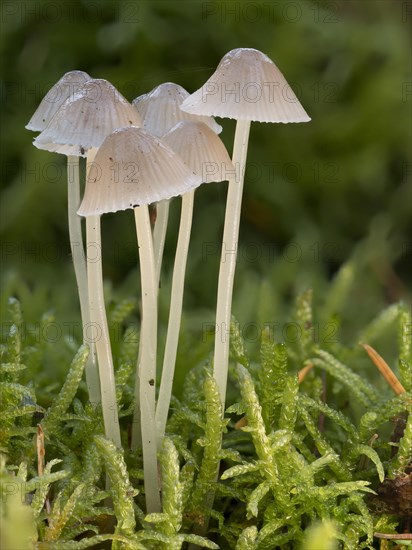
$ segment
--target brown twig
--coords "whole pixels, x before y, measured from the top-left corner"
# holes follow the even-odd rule
[[[315,366],[311,363],[309,363],[298,372],[298,383],[301,384],[309,371]]]
[[[372,361],[381,373],[392,389],[397,395],[401,395],[406,391],[398,379],[395,374],[386,362],[376,351],[376,350],[367,344],[361,344],[369,356]]]
[[[44,459],[45,455],[44,438],[44,432],[40,424],[37,426],[36,447],[37,450],[38,474],[39,477],[43,476],[44,472]]]
[[[237,431],[238,430],[244,427],[248,424],[246,416],[243,417],[235,423],[234,427]]]

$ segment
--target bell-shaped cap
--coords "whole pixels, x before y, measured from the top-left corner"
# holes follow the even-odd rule
[[[296,96],[280,71],[272,61],[266,55],[259,51],[251,48],[238,48],[227,53],[222,59],[214,73],[200,89],[195,92],[184,101],[181,107],[184,111],[193,114],[262,122],[308,122],[310,118],[305,111]]]
[[[107,137],[97,152],[93,162],[89,166],[84,197],[78,212],[80,216],[100,215],[106,213],[119,211],[168,199],[185,193],[195,188],[201,184],[201,178],[193,173],[173,150],[161,142],[158,138],[139,128],[131,127],[118,129]]]
[[[181,121],[172,128],[161,140],[171,147],[182,159],[185,163],[194,173],[199,175],[204,183],[223,181],[228,179],[235,171],[234,167],[227,151],[221,139],[206,125],[202,122],[185,121]]]
[[[180,106],[189,94],[184,88],[177,84],[168,82],[160,85],[155,88],[150,92],[136,98],[132,103],[139,113],[141,117],[142,127],[154,135],[161,137],[167,133],[176,123],[182,120],[200,120],[212,128],[213,132],[220,133],[223,128],[215,122],[213,118],[204,116],[195,116],[181,110]]]
[[[26,127],[26,129],[40,132],[45,129],[54,115],[67,99],[71,97],[84,83],[91,79],[89,75],[82,71],[76,70],[65,73],[61,79],[56,83],[53,86],[42,100]]]
[[[106,137],[116,129],[132,125],[139,126],[140,122],[139,114],[111,83],[102,79],[90,79],[61,106],[47,127],[34,141],[34,145],[40,149],[50,150],[65,154],[72,148],[66,146],[77,146],[77,154],[84,157],[88,149],[100,146]],[[68,154],[76,154],[74,151]]]

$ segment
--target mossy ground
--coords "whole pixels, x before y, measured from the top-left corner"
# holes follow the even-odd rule
[[[47,313],[37,327],[28,332],[17,299],[9,300],[9,334],[2,348],[1,390],[2,394],[2,548],[68,548],[105,547],[111,540],[112,548],[185,548],[189,543],[211,548],[234,549],[318,548],[311,540],[322,540],[323,548],[382,548],[374,533],[401,533],[408,528],[408,484],[393,497],[387,485],[409,479],[411,464],[411,368],[410,315],[401,303],[390,306],[359,331],[352,343],[318,341],[311,290],[299,295],[287,321],[301,336],[286,344],[275,340],[269,324],[261,333],[258,354],[246,351],[241,325],[234,321],[230,330],[232,356],[229,397],[230,403],[223,422],[217,389],[206,359],[186,374],[180,398],[174,397],[165,440],[159,454],[163,513],[145,515],[141,452],[131,452],[129,439],[133,408],[133,375],[138,345],[127,326],[133,311],[133,300],[123,301],[112,308],[111,319],[118,341],[113,338],[123,443],[122,451],[104,439],[101,411],[88,402],[82,375],[88,350],[69,338],[57,345],[44,338],[44,326],[52,327],[53,317]],[[358,342],[366,342],[378,348],[388,335],[396,342],[396,360],[392,364],[406,392],[395,397]],[[341,269],[323,303],[328,304],[348,268]],[[305,377],[297,374],[306,366],[310,367]],[[396,547],[394,542],[385,543],[387,548]]]

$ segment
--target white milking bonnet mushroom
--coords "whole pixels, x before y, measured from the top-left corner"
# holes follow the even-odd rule
[[[182,195],[181,217],[173,273],[169,318],[160,389],[156,413],[156,421],[158,444],[160,445],[165,431],[172,390],[181,319],[186,265],[192,224],[194,196],[194,190]],[[183,121],[177,124],[164,136],[163,141],[175,151],[192,171],[200,176],[202,183],[219,182],[227,179],[227,175],[234,172],[234,167],[223,143],[214,131],[203,122]]]
[[[87,173],[89,172],[90,164],[97,149],[108,135],[117,128],[128,125],[140,123],[140,117],[136,111],[110,82],[100,79],[90,79],[67,100],[55,114],[46,129],[35,139],[34,144],[39,148],[65,154],[81,156],[87,155]],[[111,351],[103,320],[104,302],[97,302],[90,295],[90,289],[100,284],[98,277],[98,268],[99,258],[87,257],[87,276],[85,268],[81,276],[85,278],[84,284],[88,290],[88,303],[82,305],[82,313],[84,337],[92,348],[96,345],[99,373],[97,378],[94,372],[86,372],[90,399],[93,403],[102,402],[106,434],[116,445],[120,446],[120,437]],[[80,201],[79,181],[76,181],[76,194],[71,207],[78,209]],[[92,339],[86,330],[96,328],[96,333]],[[95,240],[93,246],[100,246],[100,240]],[[79,239],[81,239],[81,227],[79,226]],[[89,235],[93,232],[89,229]],[[96,277],[95,283],[92,277]],[[96,234],[99,229],[95,228]]]
[[[87,284],[86,265],[81,228],[81,218],[77,216],[76,211],[80,203],[79,161],[78,148],[74,148],[73,153],[67,152],[68,213],[69,239],[78,292],[81,311],[82,325],[84,326],[88,319],[88,305]],[[68,72],[53,86],[42,100],[26,127],[29,130],[41,132],[45,129],[61,106],[86,82],[91,78],[86,72],[76,70]],[[86,366],[86,380],[89,392],[89,397],[92,402],[100,402],[100,396],[96,365],[94,363],[94,354],[90,352]]]
[[[189,94],[183,87],[174,83],[168,82],[159,85],[151,91],[136,98],[132,103],[139,113],[141,118],[141,126],[150,133],[158,137],[162,137],[178,122],[184,120],[202,121],[210,127],[215,133],[220,133],[223,129],[210,117],[192,115],[181,110],[180,106]],[[157,282],[159,282],[163,252],[168,220],[169,208],[169,201],[163,201],[158,203],[156,207],[157,211],[156,221],[153,234]]]
[[[46,128],[54,115],[64,102],[72,96],[74,92],[78,90],[84,83],[91,79],[91,78],[86,72],[75,70],[64,74],[62,78],[56,83],[52,87],[47,93],[43,99],[25,128],[29,130],[41,132]]]
[[[97,153],[88,178],[84,198],[78,213],[87,218],[88,238],[97,242],[99,238],[100,216],[105,213],[133,208],[134,212],[139,251],[141,278],[142,304],[141,350],[139,350],[138,370],[136,379],[135,410],[132,438],[132,448],[136,447],[138,436],[137,431],[140,427],[143,453],[145,489],[147,509],[148,513],[160,511],[160,499],[157,466],[156,432],[155,425],[155,410],[157,327],[157,286],[155,282],[155,269],[151,229],[148,208],[149,204],[174,197],[188,192],[200,183],[200,177],[193,174],[176,154],[158,139],[140,128],[130,127],[117,130],[107,137]],[[98,288],[89,288],[93,299],[102,304],[102,284],[101,265],[92,267],[99,270],[98,278],[99,284]]]
[[[66,100],[70,98],[84,83],[91,79],[89,75],[83,71],[70,71],[62,76],[50,89],[41,101],[30,120],[26,126],[27,130],[31,130],[34,132],[42,132]]]
[[[76,211],[80,203],[79,164],[79,158],[76,149],[73,155],[67,153],[68,206],[68,217],[69,233],[71,250],[79,296],[80,305],[83,317],[84,312],[87,308],[87,291],[86,268],[81,229],[81,219],[77,216]],[[26,126],[29,130],[42,132],[46,128],[57,111],[81,86],[91,78],[86,72],[76,70],[68,72],[53,86],[42,100],[39,106]]]
[[[73,155],[67,154],[67,159],[68,167],[67,171],[68,181],[68,209],[69,231],[71,249],[75,273],[78,287],[80,303],[81,307],[87,304],[87,291],[85,273],[85,262],[81,231],[80,218],[76,215],[76,211],[80,203],[79,196],[79,160],[76,149]],[[83,71],[76,70],[68,72],[53,86],[42,100],[26,127],[29,130],[41,132],[46,128],[55,114],[65,102],[66,100],[71,98],[76,91],[86,82],[92,78]]]
[[[310,119],[276,65],[262,52],[249,48],[238,48],[227,53],[222,59],[214,73],[202,87],[186,99],[181,106],[183,110],[192,114],[237,119],[232,160],[236,170],[236,177],[229,178],[229,183],[218,285],[214,363],[214,376],[217,382],[224,411],[229,357],[229,340],[226,336],[230,327],[233,286],[235,270],[244,176],[250,125],[251,121],[268,122],[306,122]]]
[[[194,115],[181,110],[180,107],[184,100],[189,97],[189,93],[181,86],[175,83],[169,82],[159,85],[149,92],[138,97],[132,101],[132,105],[136,108],[141,118],[143,128],[152,134],[158,137],[162,137],[176,124],[181,121],[187,120],[203,122],[218,134],[222,131],[222,127],[212,118],[208,116]]]
[[[35,146],[41,149],[49,150],[50,144],[54,144],[56,152],[66,154],[66,150],[72,150],[76,147],[80,156],[87,156],[87,151],[92,148],[98,148],[106,137],[115,129],[131,125],[140,124],[140,117],[136,111],[131,105],[109,81],[102,79],[90,79],[77,90],[59,109],[48,126],[34,141]]]

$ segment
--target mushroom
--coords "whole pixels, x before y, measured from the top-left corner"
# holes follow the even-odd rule
[[[183,102],[180,109],[193,114],[237,119],[232,159],[237,175],[230,177],[229,182],[218,284],[216,323],[216,330],[222,334],[229,331],[234,277],[235,271],[243,185],[250,125],[251,121],[268,122],[306,122],[310,119],[276,65],[263,52],[250,48],[239,48],[230,51],[223,57],[214,73],[203,86]],[[229,357],[229,338],[218,338],[216,333],[214,356],[214,376],[218,385],[224,411]]]
[[[84,198],[78,213],[86,218],[87,236],[89,241],[100,243],[100,216],[105,213],[133,208],[134,212],[139,251],[141,278],[142,306],[141,349],[139,355],[135,392],[135,411],[132,438],[132,449],[136,446],[140,426],[143,452],[146,501],[148,513],[160,511],[157,465],[155,417],[155,398],[157,330],[157,288],[154,275],[155,267],[148,204],[189,192],[200,183],[200,177],[193,174],[173,151],[158,139],[136,126],[117,130],[107,137],[97,153],[88,178]],[[99,316],[99,322],[108,329],[104,317],[101,263],[96,261],[95,265],[90,264],[89,293],[94,306],[93,312]],[[96,281],[92,281],[93,269],[96,273]],[[110,345],[108,339],[99,345]]]
[[[177,123],[182,120],[188,120],[201,121],[208,125],[215,133],[220,133],[223,129],[211,117],[190,115],[181,110],[180,106],[185,99],[189,96],[188,92],[178,84],[168,82],[159,85],[149,92],[136,98],[132,103],[139,113],[142,121],[141,126],[152,134],[158,137],[162,137]],[[157,284],[159,283],[162,259],[167,227],[169,210],[169,201],[161,201],[156,206],[157,210],[156,221],[153,234]]]
[[[76,154],[72,155],[68,154],[67,161],[68,205],[68,222],[70,246],[78,291],[83,327],[88,321],[88,307],[87,284],[86,265],[81,226],[81,218],[77,216],[76,211],[80,203],[79,158]],[[26,127],[29,130],[41,132],[45,129],[59,108],[87,81],[91,78],[86,72],[76,70],[68,72],[53,86],[42,100]],[[89,392],[89,397],[92,402],[100,402],[100,397],[97,368],[94,362],[94,354],[90,352],[86,366],[86,381]]]
[[[40,149],[53,150],[59,153],[64,153],[76,151],[79,156],[87,156],[87,151],[92,148],[98,148],[106,137],[115,129],[131,125],[140,124],[140,118],[136,111],[131,105],[109,81],[102,79],[90,79],[69,98],[59,109],[44,131],[35,139],[34,144]]]
[[[89,165],[96,151],[107,135],[117,128],[133,124],[140,125],[140,118],[136,111],[112,84],[102,79],[89,79],[64,102],[51,119],[48,125],[34,141],[34,145],[38,148],[67,155],[73,164],[73,158],[76,164],[71,171],[74,179],[73,185],[69,181],[69,226],[76,227],[76,233],[71,244],[75,245],[76,262],[80,267],[78,273],[79,280],[78,284],[80,296],[84,340],[88,342],[91,349],[90,357],[94,358],[94,343],[86,333],[92,321],[90,317],[87,286],[86,261],[84,255],[81,227],[81,221],[76,212],[80,202],[80,189],[78,171],[78,156],[87,156],[87,161]],[[86,378],[90,401],[95,404],[100,402],[99,378],[96,365],[89,361],[86,368]],[[118,427],[110,434],[116,444],[120,444],[120,432]]]
[[[186,265],[192,224],[194,196],[194,189],[182,196],[180,224],[174,265],[168,326],[160,389],[156,413],[157,436],[159,446],[164,435],[171,396],[181,320]],[[208,183],[214,181],[219,182],[227,179],[226,175],[234,170],[231,160],[222,141],[212,129],[203,122],[183,121],[175,125],[163,138],[163,142],[170,146],[193,172],[201,177],[201,182]]]
[[[74,70],[64,74],[57,83],[55,83],[42,100],[26,127],[29,130],[41,132],[46,128],[54,115],[64,102],[87,81],[92,78],[87,73],[78,70]]]
[[[76,213],[80,200],[79,167],[79,157],[75,155],[67,155],[68,200],[68,220],[70,244],[82,315],[83,321],[87,307],[87,287],[86,266],[81,229],[81,220]],[[39,106],[26,126],[29,130],[41,132],[45,129],[55,114],[65,101],[71,97],[75,91],[91,78],[86,72],[76,70],[68,72],[53,86],[42,100]]]

